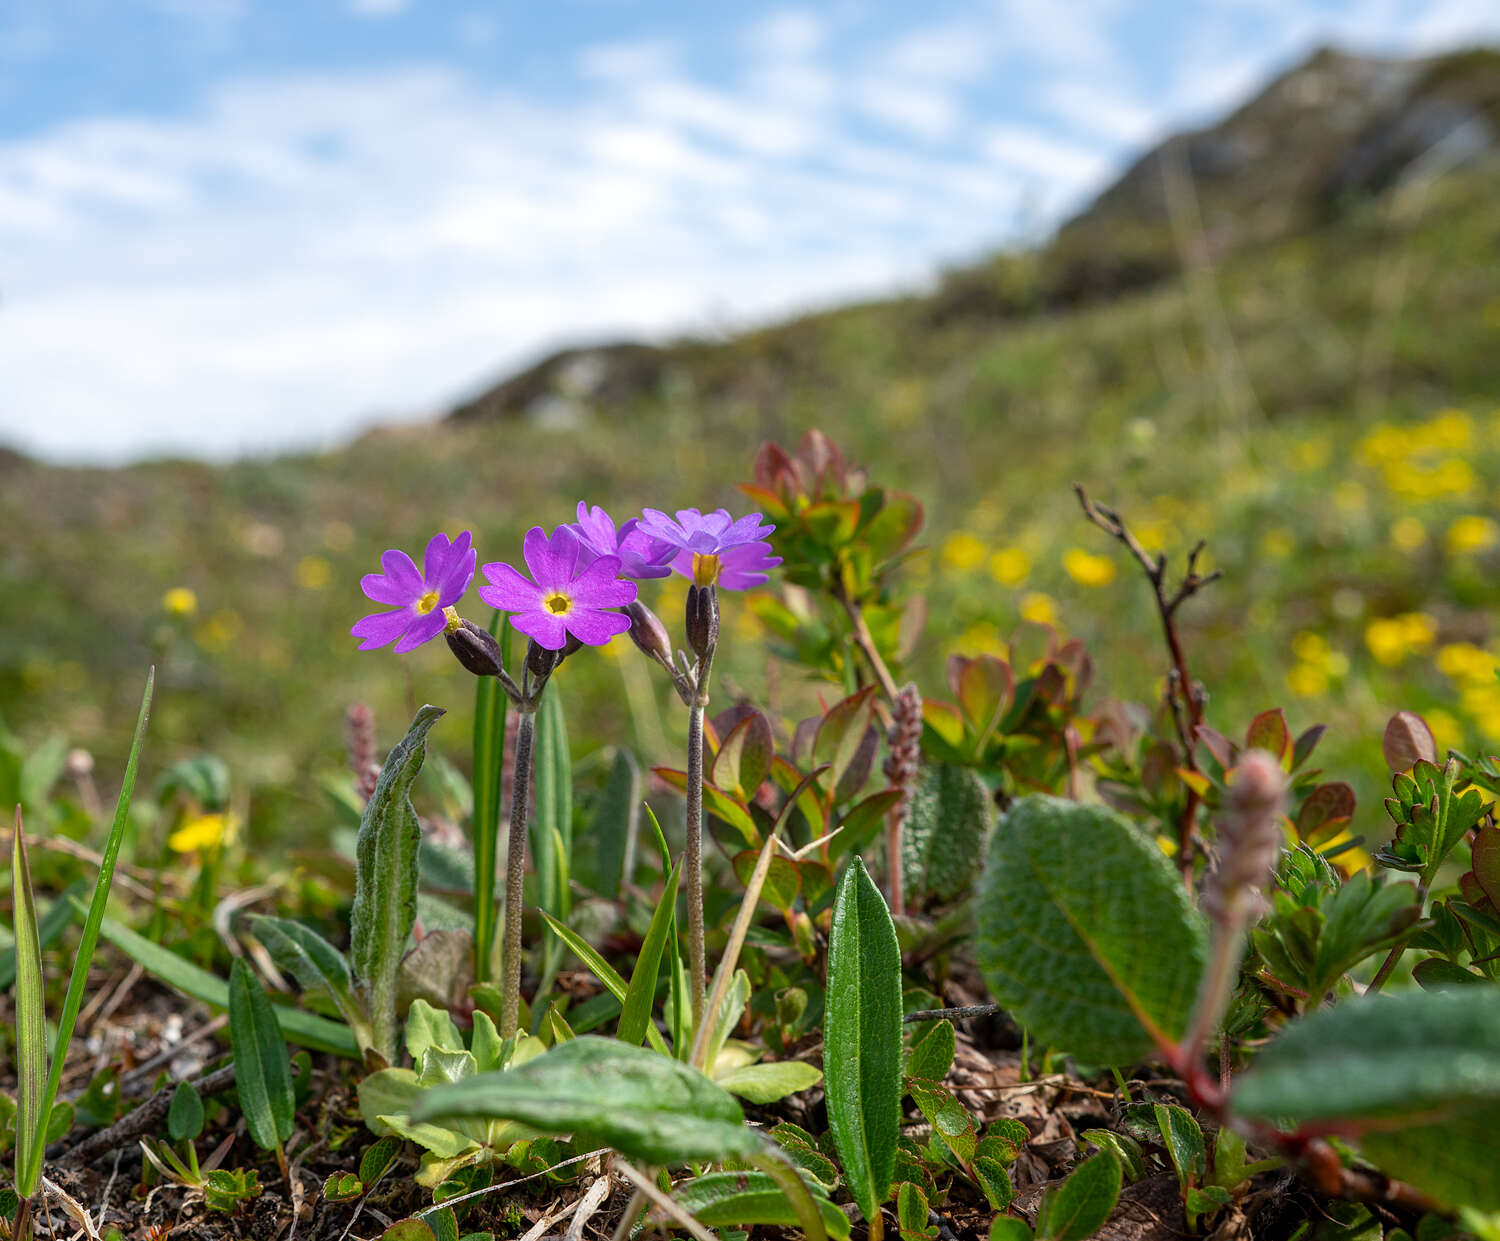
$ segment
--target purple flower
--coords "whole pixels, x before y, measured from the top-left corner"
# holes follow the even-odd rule
[[[638,524],[637,531],[678,549],[671,566],[701,586],[716,585],[737,591],[766,583],[769,570],[781,564],[781,558],[771,554],[770,544],[764,539],[776,529],[757,512],[735,521],[724,508],[705,514],[696,509],[677,510],[675,521],[660,511],[647,508]]]
[[[524,538],[523,555],[534,582],[506,563],[491,563],[481,566],[489,585],[479,586],[480,598],[498,610],[513,613],[512,626],[549,650],[561,650],[570,634],[587,645],[602,645],[630,628],[630,619],[622,613],[606,610],[626,605],[636,600],[637,584],[620,578],[621,558],[617,555],[590,556],[571,527],[560,525],[549,539],[541,527],[533,527]]]
[[[447,622],[443,609],[452,608],[463,596],[474,576],[477,554],[471,547],[471,534],[467,530],[451,542],[445,534],[437,533],[427,544],[421,573],[408,555],[397,549],[386,550],[381,557],[383,574],[366,574],[360,583],[366,596],[377,603],[396,605],[396,610],[370,614],[358,620],[349,632],[362,640],[359,650],[374,649],[395,641],[395,652],[406,653],[442,633]]]
[[[578,521],[568,527],[578,538],[581,547],[580,564],[586,564],[601,556],[617,556],[621,562],[620,576],[638,580],[668,577],[671,572],[670,561],[677,555],[677,547],[650,537],[637,529],[639,519],[629,519],[617,529],[612,519],[606,511],[596,505],[591,509],[581,500],[577,509]]]

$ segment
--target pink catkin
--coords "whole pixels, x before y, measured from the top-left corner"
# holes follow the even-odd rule
[[[372,795],[381,769],[377,759],[377,746],[373,711],[366,703],[351,704],[346,713],[347,746],[349,766],[355,778],[355,788],[361,800],[367,802]]]
[[[887,846],[890,877],[890,903],[894,913],[903,914],[905,910],[902,864],[902,834],[913,796],[920,765],[920,742],[922,731],[922,698],[915,684],[909,683],[899,691],[892,705],[892,724],[887,738],[889,751],[883,770],[890,783],[900,794],[900,799],[887,815]]]

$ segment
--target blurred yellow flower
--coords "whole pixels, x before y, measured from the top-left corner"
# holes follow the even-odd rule
[[[992,554],[989,561],[989,567],[992,577],[1002,585],[1012,587],[1021,584],[1029,575],[1031,568],[1031,561],[1026,552],[1017,547],[1009,546],[1001,548]]]
[[[1107,585],[1113,581],[1116,575],[1115,561],[1106,556],[1093,554],[1079,547],[1071,547],[1064,553],[1063,566],[1069,577],[1082,586],[1099,587]]]
[[[1047,594],[1040,592],[1030,592],[1022,598],[1019,609],[1020,615],[1025,620],[1052,625],[1056,625],[1057,619],[1055,601]]]
[[[1479,515],[1465,515],[1454,520],[1447,529],[1446,544],[1449,553],[1456,555],[1464,555],[1488,550],[1500,542],[1500,526],[1490,517]]]
[[[217,848],[232,839],[234,828],[233,816],[221,813],[199,815],[188,820],[168,837],[168,846],[175,852],[183,854],[200,853]]]
[[[1423,441],[1445,452],[1461,452],[1470,448],[1473,437],[1473,420],[1465,410],[1450,408],[1440,411],[1426,422],[1422,430]]]
[[[1439,756],[1443,756],[1451,749],[1460,748],[1463,741],[1463,729],[1457,718],[1450,712],[1442,708],[1432,708],[1421,712],[1433,736],[1436,750]]]
[[[194,628],[194,639],[206,650],[216,653],[227,650],[243,629],[243,620],[233,609],[221,609]]]
[[[1332,456],[1332,440],[1327,434],[1316,434],[1296,443],[1293,448],[1293,457],[1297,468],[1306,471],[1320,469],[1329,462]]]
[[[1459,699],[1461,708],[1475,723],[1486,739],[1491,742],[1500,741],[1500,682],[1487,686],[1472,686],[1462,690]]]
[[[1310,698],[1323,696],[1330,688],[1330,679],[1326,671],[1319,665],[1307,662],[1299,662],[1293,666],[1286,676],[1286,682],[1290,691],[1299,697]]]
[[[1392,525],[1390,535],[1392,544],[1400,550],[1408,552],[1420,549],[1427,541],[1427,530],[1422,521],[1414,516],[1407,515],[1400,518]]]
[[[195,592],[188,587],[178,586],[166,591],[162,599],[162,608],[170,615],[189,618],[196,614],[198,603]]]
[[[963,571],[971,570],[982,564],[985,558],[985,547],[982,541],[972,533],[965,531],[959,531],[950,535],[944,542],[942,551],[943,561],[947,567]]]
[[[297,582],[302,588],[312,590],[323,590],[330,584],[332,577],[332,565],[326,558],[316,555],[306,555],[299,560],[296,570]]]
[[[1276,526],[1266,531],[1262,536],[1260,546],[1263,553],[1273,559],[1285,559],[1291,556],[1295,550],[1296,544],[1293,533],[1286,526]]]
[[[1297,633],[1291,641],[1291,649],[1299,660],[1320,665],[1327,656],[1329,649],[1326,639],[1319,633],[1304,630]]]
[[[995,625],[989,622],[979,622],[968,627],[956,641],[950,644],[950,653],[970,655],[990,654],[1004,657],[1006,648]]]
[[[1176,528],[1170,522],[1163,520],[1146,519],[1138,522],[1133,526],[1133,531],[1138,541],[1145,550],[1154,552],[1163,550],[1177,535]]]
[[[1438,651],[1435,659],[1438,669],[1455,681],[1486,688],[1494,682],[1498,661],[1495,655],[1472,643],[1462,642],[1443,645]]]
[[[1376,661],[1385,666],[1398,666],[1411,655],[1429,649],[1436,637],[1436,620],[1427,613],[1412,612],[1370,621],[1365,630],[1365,644]]]

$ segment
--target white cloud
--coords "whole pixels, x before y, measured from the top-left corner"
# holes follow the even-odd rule
[[[585,78],[632,80],[647,80],[663,76],[675,70],[679,52],[673,43],[663,40],[642,40],[592,45],[584,48],[578,58],[578,70]]]
[[[348,0],[349,11],[356,16],[366,18],[378,19],[396,16],[408,10],[411,5],[411,0]]]
[[[826,27],[823,20],[809,10],[787,9],[770,14],[753,25],[748,32],[747,44],[755,53],[773,59],[795,59],[809,56],[820,48],[826,35]]]
[[[1109,170],[1110,160],[1107,154],[1050,137],[1045,132],[1014,125],[990,127],[985,138],[984,149],[994,162],[1018,175],[1028,177],[1068,191],[1077,190],[1102,177]]]
[[[853,105],[862,112],[899,131],[926,139],[942,139],[952,134],[957,124],[960,110],[954,93],[935,86],[881,78],[866,78],[854,84],[852,94]]]
[[[1110,141],[1135,147],[1158,135],[1164,127],[1165,119],[1160,110],[1144,104],[1128,93],[1110,88],[1088,78],[1065,78],[1049,84],[1041,91],[1041,99],[1047,110],[1077,129]]]

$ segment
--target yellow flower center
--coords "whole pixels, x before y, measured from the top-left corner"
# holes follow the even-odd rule
[[[721,569],[721,561],[717,555],[709,554],[694,553],[692,558],[693,580],[698,586],[703,587],[715,585],[720,575]]]
[[[560,615],[568,613],[573,605],[569,596],[561,592],[552,592],[544,597],[543,603],[550,613]]]
[[[416,607],[419,613],[425,615],[430,613],[437,607],[440,597],[439,592],[430,589],[417,600]]]

